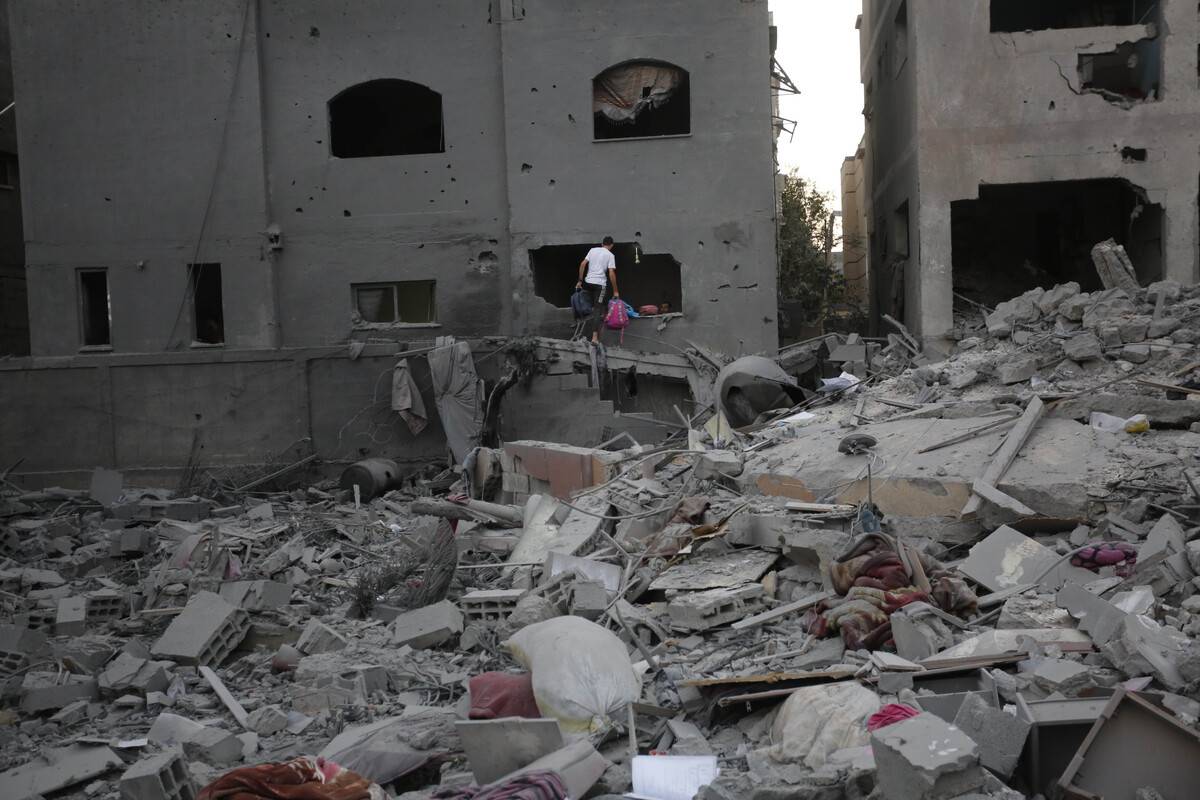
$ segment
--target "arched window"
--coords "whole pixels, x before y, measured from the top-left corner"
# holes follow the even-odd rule
[[[637,60],[614,65],[593,78],[594,139],[608,139],[682,135],[690,133],[690,91],[688,71],[669,63],[649,60]]]
[[[331,153],[337,158],[353,158],[436,153],[445,152],[441,94],[425,86],[400,79],[379,79],[358,84],[341,92],[329,102]]]

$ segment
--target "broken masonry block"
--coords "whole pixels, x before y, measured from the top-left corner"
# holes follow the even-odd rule
[[[56,711],[78,700],[95,700],[98,696],[97,681],[89,676],[66,674],[60,682],[59,672],[29,672],[24,677],[21,684],[21,693],[20,710],[26,714],[34,714],[50,710]]]
[[[1032,356],[1013,356],[997,365],[997,377],[1002,384],[1009,385],[1020,383],[1030,380],[1037,372],[1037,359]]]
[[[87,599],[82,596],[74,596],[58,600],[55,624],[55,633],[59,636],[81,636],[87,632]]]
[[[484,622],[488,623],[503,622],[512,613],[521,597],[525,595],[527,590],[521,589],[495,589],[491,590],[474,590],[459,599],[458,606],[467,622]]]
[[[408,612],[396,618],[392,623],[392,643],[398,646],[407,645],[417,650],[432,648],[445,643],[461,632],[464,627],[464,616],[452,602],[444,601]]]
[[[608,608],[610,601],[610,596],[608,591],[601,582],[577,580],[570,587],[568,605],[571,614],[595,621],[599,619]]]
[[[117,590],[105,588],[87,593],[87,621],[89,625],[101,624],[110,620],[122,618],[125,614],[126,602],[125,595]]]
[[[971,695],[965,699],[955,718],[954,725],[973,740],[979,747],[981,764],[1005,780],[1011,778],[1023,751],[1031,727],[1031,723],[990,705],[980,695]]]
[[[193,800],[198,794],[180,750],[171,749],[157,755],[144,758],[131,766],[120,778],[120,791],[122,800]]]
[[[46,748],[33,760],[0,774],[0,795],[12,800],[30,800],[51,794],[100,776],[114,769],[125,766],[123,760],[109,747],[88,745],[81,743],[62,748]]]
[[[182,742],[183,750],[189,760],[199,760],[212,766],[228,766],[236,763],[242,759],[243,744],[233,733],[211,726],[200,726],[200,730],[196,731]]]
[[[165,692],[170,682],[162,663],[143,659],[128,653],[120,653],[99,676],[98,683],[100,691],[109,695],[117,695],[126,694],[132,691],[140,694],[144,697],[148,692]]]
[[[249,714],[247,721],[247,726],[260,736],[270,736],[285,729],[288,723],[288,715],[282,711],[278,705],[268,705],[259,708]]]
[[[667,610],[672,628],[676,630],[706,630],[742,619],[762,609],[764,590],[761,584],[756,583],[732,588],[719,588],[705,591],[680,594],[668,603]]]
[[[316,619],[311,619],[305,628],[295,645],[297,649],[308,655],[313,655],[345,649],[348,645],[346,638]]]
[[[247,611],[259,611],[275,609],[287,604],[291,598],[291,587],[284,583],[268,580],[225,582],[220,589],[220,596],[228,602]]]
[[[931,714],[925,713],[875,731],[871,736],[871,745],[877,768],[878,786],[887,787],[887,800],[942,800],[980,788],[985,781],[976,744],[958,728]]]
[[[1119,289],[1131,296],[1135,295],[1140,289],[1135,270],[1125,248],[1111,238],[1097,244],[1092,248],[1091,257],[1097,273],[1106,289]]]
[[[213,592],[201,591],[191,597],[184,609],[171,623],[151,649],[152,656],[194,666],[209,666],[218,664],[234,650],[246,636],[250,625],[247,613],[227,602]]]
[[[1103,343],[1095,334],[1088,332],[1083,332],[1065,340],[1063,344],[1064,355],[1073,360],[1079,362],[1097,359],[1103,356]]]

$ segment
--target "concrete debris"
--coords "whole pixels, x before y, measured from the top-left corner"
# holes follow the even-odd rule
[[[1200,705],[1200,547],[1200,402],[1200,287],[1161,282],[1146,290],[1128,284],[1119,248],[1106,244],[1097,260],[1112,286],[1085,294],[1077,283],[1035,290],[957,320],[952,353],[934,352],[894,319],[881,339],[832,335],[742,364],[696,347],[671,361],[712,410],[679,402],[650,445],[612,431],[584,445],[525,440],[476,449],[465,469],[412,466],[362,491],[290,470],[304,455],[266,468],[214,472],[178,492],[134,486],[127,476],[97,472],[83,488],[26,490],[0,483],[0,744],[11,785],[32,796],[84,784],[77,796],[189,799],[226,770],[320,754],[407,800],[552,768],[575,795],[618,796],[679,769],[704,767],[698,797],[1015,798],[1097,786],[1112,752],[1135,751],[1147,736],[1175,755],[1152,776],[1130,770],[1129,796],[1167,796],[1190,763]],[[590,393],[591,356],[536,343],[533,378]],[[597,353],[596,380],[610,373]]]

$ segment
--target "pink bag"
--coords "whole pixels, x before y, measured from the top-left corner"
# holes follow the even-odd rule
[[[659,307],[656,305],[644,305],[638,308],[638,313],[643,316],[653,316],[659,314]]]
[[[607,314],[605,320],[605,326],[610,329],[621,331],[620,341],[623,345],[623,335],[624,329],[629,325],[629,318],[625,303],[617,297],[609,301]]]

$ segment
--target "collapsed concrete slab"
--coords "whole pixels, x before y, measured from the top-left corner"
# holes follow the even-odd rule
[[[214,593],[201,591],[192,596],[185,608],[171,623],[150,650],[156,658],[172,660],[182,664],[207,666],[219,663],[235,649],[245,636],[249,628],[249,620],[245,611],[230,604]]]
[[[392,641],[396,646],[409,646],[416,650],[431,648],[445,643],[464,630],[464,618],[462,613],[450,600],[442,602],[406,613],[396,618],[391,625]]]

